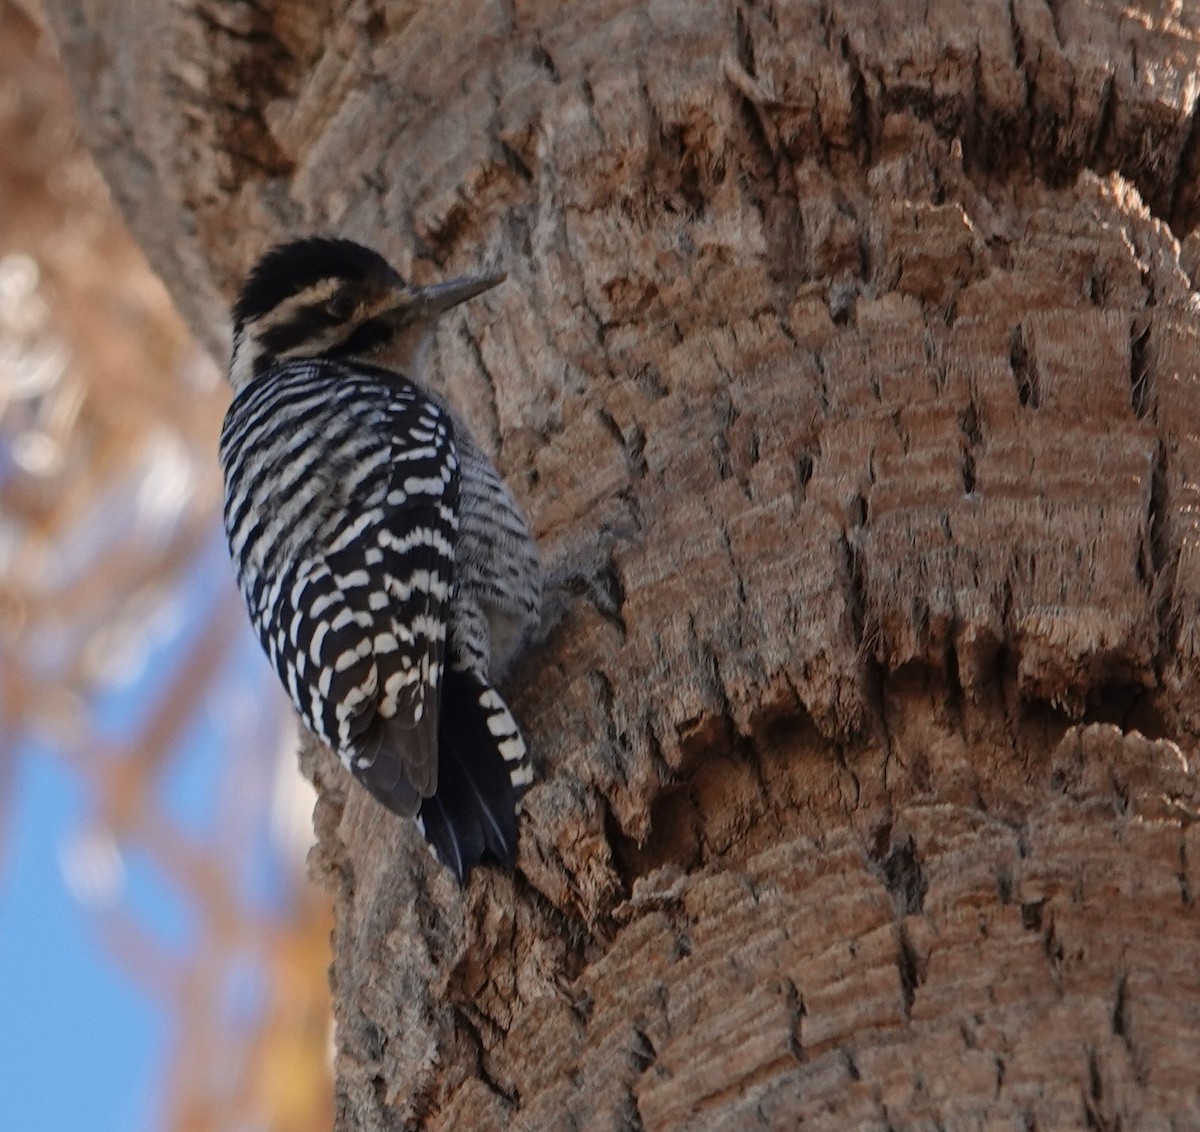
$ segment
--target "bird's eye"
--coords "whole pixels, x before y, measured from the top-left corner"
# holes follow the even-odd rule
[[[352,297],[344,293],[339,293],[330,298],[325,305],[326,311],[330,318],[338,322],[348,321],[356,311],[356,304]]]

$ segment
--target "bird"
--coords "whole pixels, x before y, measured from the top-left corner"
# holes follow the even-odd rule
[[[379,252],[349,239],[310,235],[273,247],[253,265],[232,308],[231,400],[218,449],[224,477],[224,524],[237,581],[262,646],[301,718],[379,802],[401,817],[413,818],[437,857],[464,886],[473,867],[485,862],[512,869],[517,850],[517,804],[534,778],[527,744],[497,685],[530,641],[539,621],[543,588],[536,543],[515,497],[457,412],[424,381],[425,362],[434,328],[446,312],[504,282],[504,274],[479,275],[426,286],[412,286]]]

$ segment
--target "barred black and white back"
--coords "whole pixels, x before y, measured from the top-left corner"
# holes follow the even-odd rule
[[[401,373],[328,346],[334,315],[315,316],[295,295],[330,294],[329,273],[301,283],[264,308],[268,315],[288,303],[290,322],[264,320],[277,342],[299,335],[297,320],[314,317],[326,345],[315,355],[296,348],[288,358],[263,349],[269,333],[257,338],[222,432],[220,453],[226,479],[225,524],[238,581],[263,647],[306,723],[380,801],[401,815],[414,817],[439,856],[463,881],[473,865],[486,858],[511,866],[516,853],[516,801],[533,778],[524,739],[493,682],[537,622],[541,586],[533,541],[512,495],[468,432],[437,399]],[[346,334],[359,336],[385,316],[368,311],[347,321]],[[253,331],[243,311],[238,323],[240,349]]]

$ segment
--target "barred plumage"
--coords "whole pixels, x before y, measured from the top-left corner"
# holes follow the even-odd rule
[[[308,240],[276,249],[253,272],[235,309],[235,348],[231,374],[237,392],[222,433],[220,455],[226,478],[225,524],[238,581],[263,647],[306,723],[378,799],[399,814],[415,817],[432,846],[461,879],[484,857],[511,865],[516,845],[515,803],[533,776],[520,730],[493,683],[538,619],[540,584],[534,544],[519,509],[497,472],[450,410],[413,380],[424,339],[440,312],[497,280],[473,281],[424,289],[410,289],[378,255],[345,241]]]

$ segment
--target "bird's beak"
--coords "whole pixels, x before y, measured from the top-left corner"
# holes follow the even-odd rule
[[[414,307],[424,315],[434,317],[497,286],[506,280],[506,273],[498,273],[482,276],[461,278],[417,289],[414,296]]]

